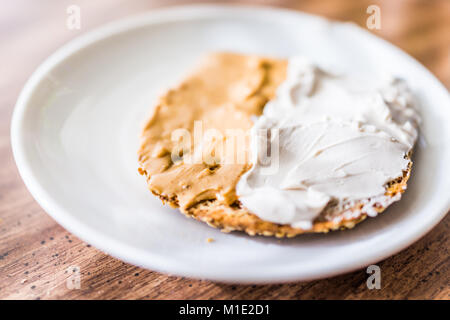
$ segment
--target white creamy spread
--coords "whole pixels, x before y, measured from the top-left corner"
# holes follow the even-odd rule
[[[252,130],[252,168],[242,176],[237,186],[237,195],[245,207],[264,220],[310,230],[313,220],[318,216],[331,200],[346,204],[354,201],[375,199],[383,201],[387,183],[401,176],[410,162],[405,157],[412,148],[417,138],[420,119],[414,105],[414,100],[405,83],[397,78],[382,82],[348,76],[338,76],[322,70],[302,58],[292,58],[289,62],[286,80],[278,89],[276,98],[266,104],[262,116],[257,119]],[[391,202],[398,199],[384,199]],[[369,215],[374,213],[367,209]]]

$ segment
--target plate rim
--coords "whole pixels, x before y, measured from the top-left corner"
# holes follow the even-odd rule
[[[47,214],[51,216],[56,222],[81,239],[116,258],[145,268],[163,273],[199,279],[230,283],[278,283],[296,281],[305,281],[330,277],[360,269],[366,266],[382,260],[404,249],[424,236],[445,217],[450,209],[450,201],[435,210],[436,214],[424,225],[414,232],[409,232],[407,236],[399,237],[395,243],[381,253],[360,255],[359,259],[350,262],[346,261],[338,263],[332,268],[325,269],[320,272],[302,272],[298,270],[284,274],[245,274],[233,271],[227,274],[218,274],[213,271],[199,273],[194,266],[190,266],[179,264],[173,265],[163,256],[153,254],[147,250],[139,249],[101,233],[97,233],[95,229],[79,221],[60,205],[40,183],[27,162],[26,149],[22,142],[24,138],[24,127],[23,120],[29,102],[36,88],[50,71],[81,50],[104,39],[142,26],[156,24],[181,16],[210,14],[219,12],[228,16],[236,10],[243,11],[250,15],[277,14],[281,16],[286,14],[310,19],[325,20],[338,24],[347,24],[342,22],[336,22],[326,18],[298,11],[267,6],[239,5],[194,4],[194,5],[173,6],[155,9],[110,22],[85,33],[71,40],[44,60],[30,77],[21,91],[13,112],[11,123],[11,143],[14,159],[21,177],[30,193]],[[447,90],[433,74],[415,59],[400,49],[383,39],[376,36],[352,23],[346,23],[352,25],[368,37],[380,42],[401,54],[405,59],[409,59],[429,75],[430,79],[443,89]],[[139,258],[143,251],[145,251],[145,258]]]

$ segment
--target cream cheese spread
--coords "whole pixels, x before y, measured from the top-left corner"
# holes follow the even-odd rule
[[[360,200],[383,199],[387,183],[401,176],[408,167],[410,161],[407,157],[417,138],[420,118],[416,110],[415,101],[404,81],[396,78],[380,81],[353,76],[336,75],[321,69],[304,59],[297,57],[289,60],[286,79],[279,87],[275,98],[267,103],[261,116],[257,118],[251,131],[251,146],[252,168],[240,178],[236,189],[239,199],[244,206],[263,220],[309,230],[314,221],[330,202],[347,203]]]

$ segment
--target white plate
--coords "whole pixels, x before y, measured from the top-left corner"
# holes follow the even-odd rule
[[[143,15],[111,24],[72,41],[47,59],[30,78],[19,98],[12,121],[12,143],[16,162],[25,183],[39,204],[60,224],[84,240],[114,256],[142,267],[177,275],[221,281],[254,283],[305,280],[330,276],[360,268],[390,256],[419,239],[444,217],[449,208],[450,174],[450,106],[448,92],[424,67],[400,50],[351,24],[331,23],[321,18],[290,11],[261,8],[210,6],[190,6],[153,11]],[[331,65],[344,71],[351,67],[374,76],[386,71],[406,78],[422,103],[423,141],[417,148],[410,186],[403,199],[377,218],[368,220],[352,230],[321,235],[307,235],[280,241],[272,238],[250,237],[240,233],[225,234],[202,223],[186,218],[175,210],[163,205],[148,191],[143,177],[138,175],[136,155],[139,131],[156,97],[167,86],[175,83],[202,53],[221,49],[278,56],[304,55],[323,65]],[[215,242],[205,243],[210,236]]]

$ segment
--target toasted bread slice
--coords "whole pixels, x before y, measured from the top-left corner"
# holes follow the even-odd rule
[[[383,211],[393,202],[398,200],[406,188],[406,184],[410,174],[412,162],[410,162],[407,170],[399,173],[400,178],[387,184],[385,195],[376,199],[363,199],[355,202],[337,205],[331,202],[314,222],[312,229],[305,230],[262,220],[256,215],[243,207],[235,193],[235,187],[240,178],[252,165],[248,162],[235,164],[185,163],[182,158],[193,150],[183,150],[179,161],[174,161],[172,155],[175,146],[170,133],[177,129],[182,128],[193,134],[195,121],[204,121],[207,127],[217,128],[221,131],[230,126],[247,130],[252,126],[251,117],[260,115],[266,103],[275,96],[276,89],[286,76],[287,61],[267,58],[226,53],[217,53],[208,56],[195,72],[185,79],[177,88],[170,90],[161,97],[143,131],[140,149],[138,153],[140,166],[139,171],[142,175],[146,176],[150,191],[164,202],[178,208],[186,215],[228,232],[235,230],[244,231],[250,235],[260,235],[282,237],[291,237],[304,233],[316,232],[321,233],[344,228],[352,228],[367,217]]]

